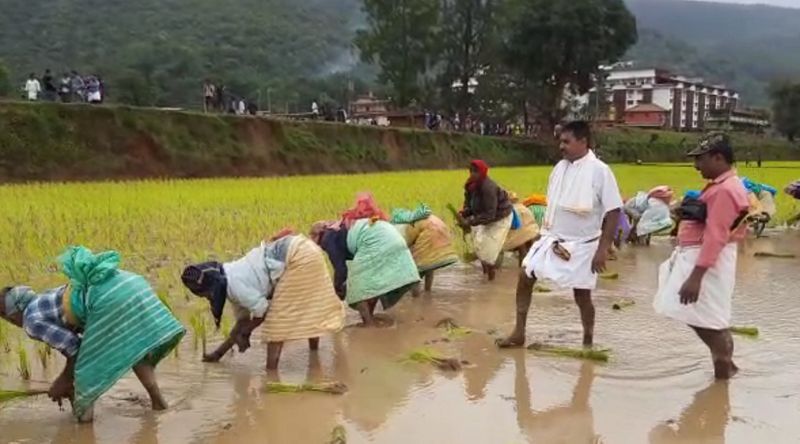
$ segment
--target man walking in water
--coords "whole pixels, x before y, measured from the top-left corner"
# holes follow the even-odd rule
[[[737,242],[745,237],[746,232],[745,219],[749,205],[746,191],[732,167],[734,160],[733,150],[726,135],[718,133],[705,138],[696,149],[687,154],[694,158],[695,167],[709,182],[697,200],[685,199],[678,211],[680,218],[678,234],[678,245],[671,257],[659,268],[659,288],[653,304],[656,312],[689,325],[710,349],[716,379],[730,379],[738,370],[732,359],[734,343],[729,329],[736,271]]]
[[[540,237],[532,247],[523,262],[523,269],[519,276],[516,294],[516,325],[510,336],[497,342],[500,348],[520,347],[524,345],[526,324],[534,286],[537,279],[548,279],[560,287],[572,289],[575,302],[579,308],[583,327],[583,346],[588,347],[593,346],[595,311],[590,294],[596,286],[598,274],[605,270],[608,253],[623,204],[616,180],[610,168],[596,157],[591,148],[591,131],[587,122],[577,121],[564,125],[560,134],[560,148],[563,158],[555,167],[550,176],[548,187],[548,204]]]

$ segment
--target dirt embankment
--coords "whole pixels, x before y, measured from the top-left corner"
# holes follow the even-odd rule
[[[285,175],[463,167],[471,158],[483,158],[493,165],[530,165],[552,162],[556,153],[552,147],[540,142],[406,129],[388,129],[317,122],[300,122],[136,108],[6,102],[0,104],[0,182],[39,180],[77,180]],[[659,133],[629,130],[603,132],[597,140],[607,161],[682,161],[685,148],[695,142],[696,136],[664,132]],[[777,140],[747,137],[739,141],[741,151],[756,152],[756,145],[761,147],[764,159],[800,159],[800,152]]]

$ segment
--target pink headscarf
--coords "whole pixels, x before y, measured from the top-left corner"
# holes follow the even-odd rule
[[[342,215],[342,221],[347,228],[349,229],[355,221],[359,219],[372,218],[380,220],[389,221],[388,217],[378,206],[372,194],[367,192],[357,194],[355,205],[351,208],[345,211]]]
[[[670,204],[674,196],[673,190],[669,186],[664,185],[658,186],[652,189],[648,193],[648,197],[658,199],[663,201],[668,205]]]

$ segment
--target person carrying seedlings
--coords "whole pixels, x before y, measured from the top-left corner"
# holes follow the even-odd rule
[[[518,196],[513,192],[509,194],[509,199],[513,206],[513,209],[519,219],[519,226],[510,230],[504,244],[503,249],[504,252],[517,252],[520,266],[523,260],[539,233],[539,228],[534,215],[529,208],[519,201]]]
[[[800,180],[790,183],[784,190],[785,193],[795,199],[800,200]],[[798,214],[792,217],[787,220],[787,225],[791,226],[797,223],[800,219],[800,212]]]
[[[399,208],[392,211],[391,222],[404,237],[409,248],[420,275],[425,281],[424,287],[426,292],[431,291],[436,270],[455,264],[458,259],[454,248],[452,235],[449,228],[441,219],[434,215],[426,204],[423,203],[413,210]]]
[[[484,275],[491,281],[495,280],[496,270],[496,263],[501,253],[513,220],[513,208],[506,191],[497,185],[493,180],[488,177],[489,166],[483,160],[473,160],[470,164],[470,175],[465,184],[465,198],[462,210],[456,214],[458,225],[472,236],[475,252],[481,263]]]
[[[236,344],[242,353],[249,348],[251,332],[263,323],[267,346],[267,370],[277,370],[284,341],[308,339],[310,350],[317,351],[320,336],[340,331],[344,324],[344,307],[336,295],[323,253],[317,245],[305,236],[295,234],[290,230],[283,230],[238,259],[228,263],[210,262],[185,267],[181,277],[184,286],[197,296],[207,299],[218,329],[220,325],[226,301],[233,307],[236,322],[227,339],[212,352],[203,357],[204,362],[217,362]]]
[[[548,205],[540,237],[534,244],[523,261],[523,267],[518,280],[516,298],[516,322],[514,330],[507,338],[498,341],[497,345],[502,348],[519,347],[524,345],[528,311],[531,303],[533,287],[538,279],[550,280],[560,287],[572,289],[575,302],[579,308],[583,327],[583,346],[592,346],[595,316],[591,293],[596,286],[598,274],[605,271],[608,254],[615,236],[621,209],[623,204],[616,180],[610,168],[596,157],[591,147],[591,132],[588,123],[581,121],[565,124],[560,136],[563,159],[556,165],[549,178],[548,191]]]
[[[355,206],[343,213],[341,221],[335,222],[318,222],[313,225],[310,236],[327,253],[334,270],[334,286],[340,298],[345,299],[347,305],[359,312],[365,327],[372,327],[380,324],[374,313],[377,303],[381,302],[383,310],[387,310],[395,305],[420,282],[420,277],[415,263],[405,239],[387,220],[386,215],[380,210],[371,194],[363,193],[358,195]]]
[[[721,133],[715,133],[702,140],[698,147],[687,154],[694,158],[695,167],[709,182],[698,198],[686,197],[677,212],[680,218],[678,244],[671,257],[659,267],[659,287],[654,300],[654,309],[658,313],[689,325],[710,350],[716,379],[730,379],[738,370],[733,361],[734,344],[730,329],[732,302],[736,277],[737,243],[746,236],[745,220],[749,206],[746,190],[733,169],[734,155],[728,136]]]
[[[179,343],[186,330],[162,302],[145,279],[141,276],[118,269],[120,258],[118,252],[110,251],[95,255],[84,247],[70,247],[59,259],[63,272],[69,280],[68,284],[38,294],[28,287],[20,286],[5,288],[0,299],[0,317],[24,329],[28,336],[46,344],[59,351],[66,359],[65,368],[52,384],[48,393],[51,399],[60,403],[65,398],[71,401],[74,415],[81,423],[93,420],[93,403],[131,369],[148,392],[153,410],[164,410],[168,407],[159,389],[154,372],[155,366]]]

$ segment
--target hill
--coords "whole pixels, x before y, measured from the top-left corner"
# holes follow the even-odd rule
[[[800,78],[800,10],[759,5],[746,5],[676,0],[627,0],[629,7],[636,16],[640,31],[640,41],[628,54],[629,58],[638,61],[640,65],[658,65],[730,85],[741,92],[746,103],[768,105],[767,87],[772,80],[787,78]]]

